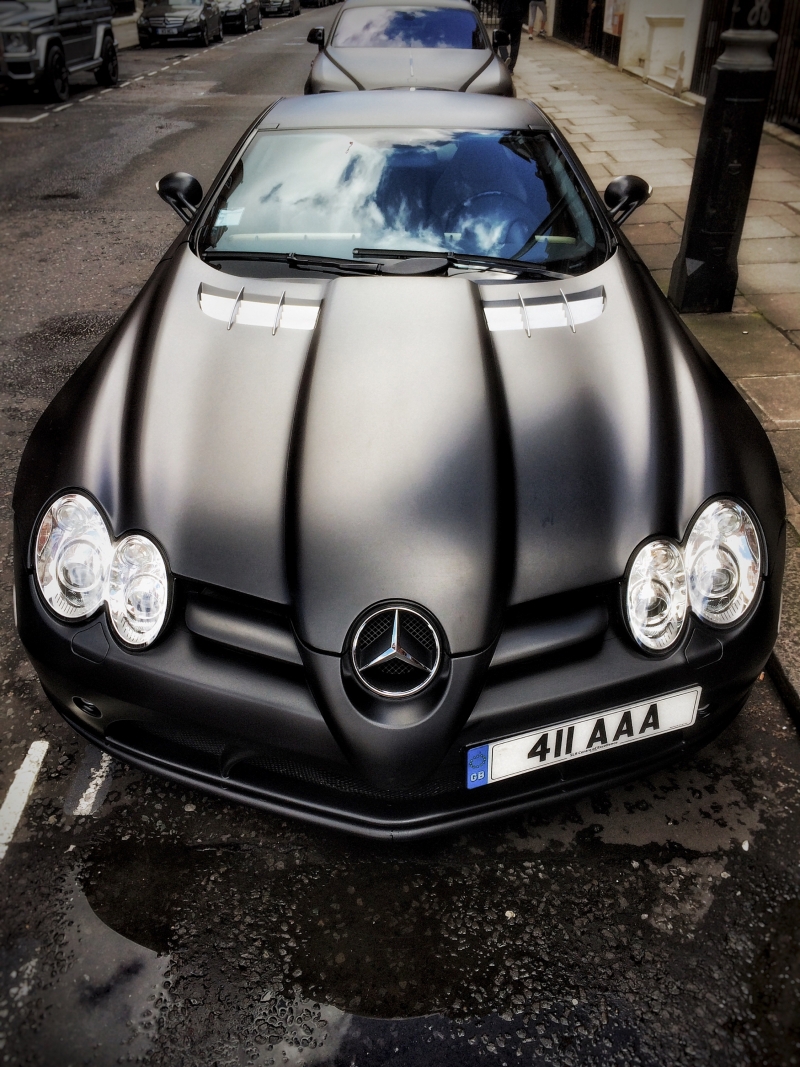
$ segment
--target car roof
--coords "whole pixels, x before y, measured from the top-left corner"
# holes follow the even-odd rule
[[[346,0],[343,9],[357,7],[378,7],[386,6],[390,7],[433,8],[458,8],[470,10],[479,15],[478,11],[469,0]]]
[[[542,112],[530,101],[498,96],[433,90],[382,89],[378,90],[316,94],[279,99],[265,114],[259,124],[259,129],[304,129],[350,127],[390,127],[476,129],[516,129],[525,128],[548,129],[550,124]]]

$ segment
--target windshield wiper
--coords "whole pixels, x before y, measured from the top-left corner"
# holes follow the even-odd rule
[[[303,271],[317,271],[342,275],[352,275],[379,274],[381,269],[381,263],[361,263],[354,260],[343,260],[332,257],[301,255],[294,253],[280,253],[249,251],[216,251],[207,248],[202,254],[203,260],[238,261],[264,261],[284,263],[292,269]]]
[[[477,266],[486,269],[508,270],[519,277],[523,276],[548,280],[561,280],[570,276],[534,264],[524,263],[515,259],[476,255],[443,251],[434,251],[354,248],[353,253],[354,260],[379,258],[394,259],[419,258],[433,258],[447,260],[449,267]]]

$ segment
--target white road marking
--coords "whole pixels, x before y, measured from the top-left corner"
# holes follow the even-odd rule
[[[130,84],[130,81],[125,81],[118,86],[118,88],[122,88],[125,87]]]
[[[29,124],[34,123],[48,116],[48,112],[42,112],[42,113],[31,118],[19,117],[4,117],[0,118],[0,122],[5,123],[18,123]]]
[[[94,99],[96,94],[91,94],[87,96],[86,95],[83,99],[82,97],[80,102],[85,102]]]
[[[105,94],[113,91],[113,88],[107,88],[102,90],[101,90],[99,95],[103,95]]]
[[[157,69],[156,71],[147,72],[147,75],[145,76],[153,76],[157,74],[158,73]]]
[[[136,82],[140,81],[144,79],[144,75],[137,77],[134,79],[132,79]]]
[[[92,815],[97,795],[111,768],[111,758],[107,753],[103,753],[99,767],[93,774],[87,787],[75,808],[73,814],[77,816]]]
[[[163,71],[167,71],[170,69],[168,64],[166,67],[160,68],[162,72]]]
[[[66,103],[57,107],[53,109],[53,113],[59,112],[64,110],[74,105],[71,103]]]
[[[42,740],[37,740],[32,743],[22,764],[17,771],[0,810],[0,861],[4,857],[15,832],[49,747],[49,742]]]

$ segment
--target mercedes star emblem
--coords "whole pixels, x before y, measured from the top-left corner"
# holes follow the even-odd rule
[[[364,686],[377,695],[392,698],[408,697],[421,691],[432,681],[438,670],[441,658],[441,645],[436,628],[423,614],[416,610],[402,606],[389,606],[372,611],[358,626],[352,644],[352,662],[356,675]]]

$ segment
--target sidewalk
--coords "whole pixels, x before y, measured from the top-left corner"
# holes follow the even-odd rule
[[[782,472],[789,519],[781,633],[769,669],[800,724],[800,149],[769,134],[764,134],[739,255],[739,289],[732,314],[684,316],[684,321],[745,397],[769,435]],[[565,133],[601,194],[611,177],[624,173],[638,173],[654,187],[653,197],[625,224],[625,231],[663,290],[667,291],[671,267],[678,252],[702,118],[702,107],[668,96],[596,58],[555,41],[524,38],[515,70],[517,94],[537,102]]]

